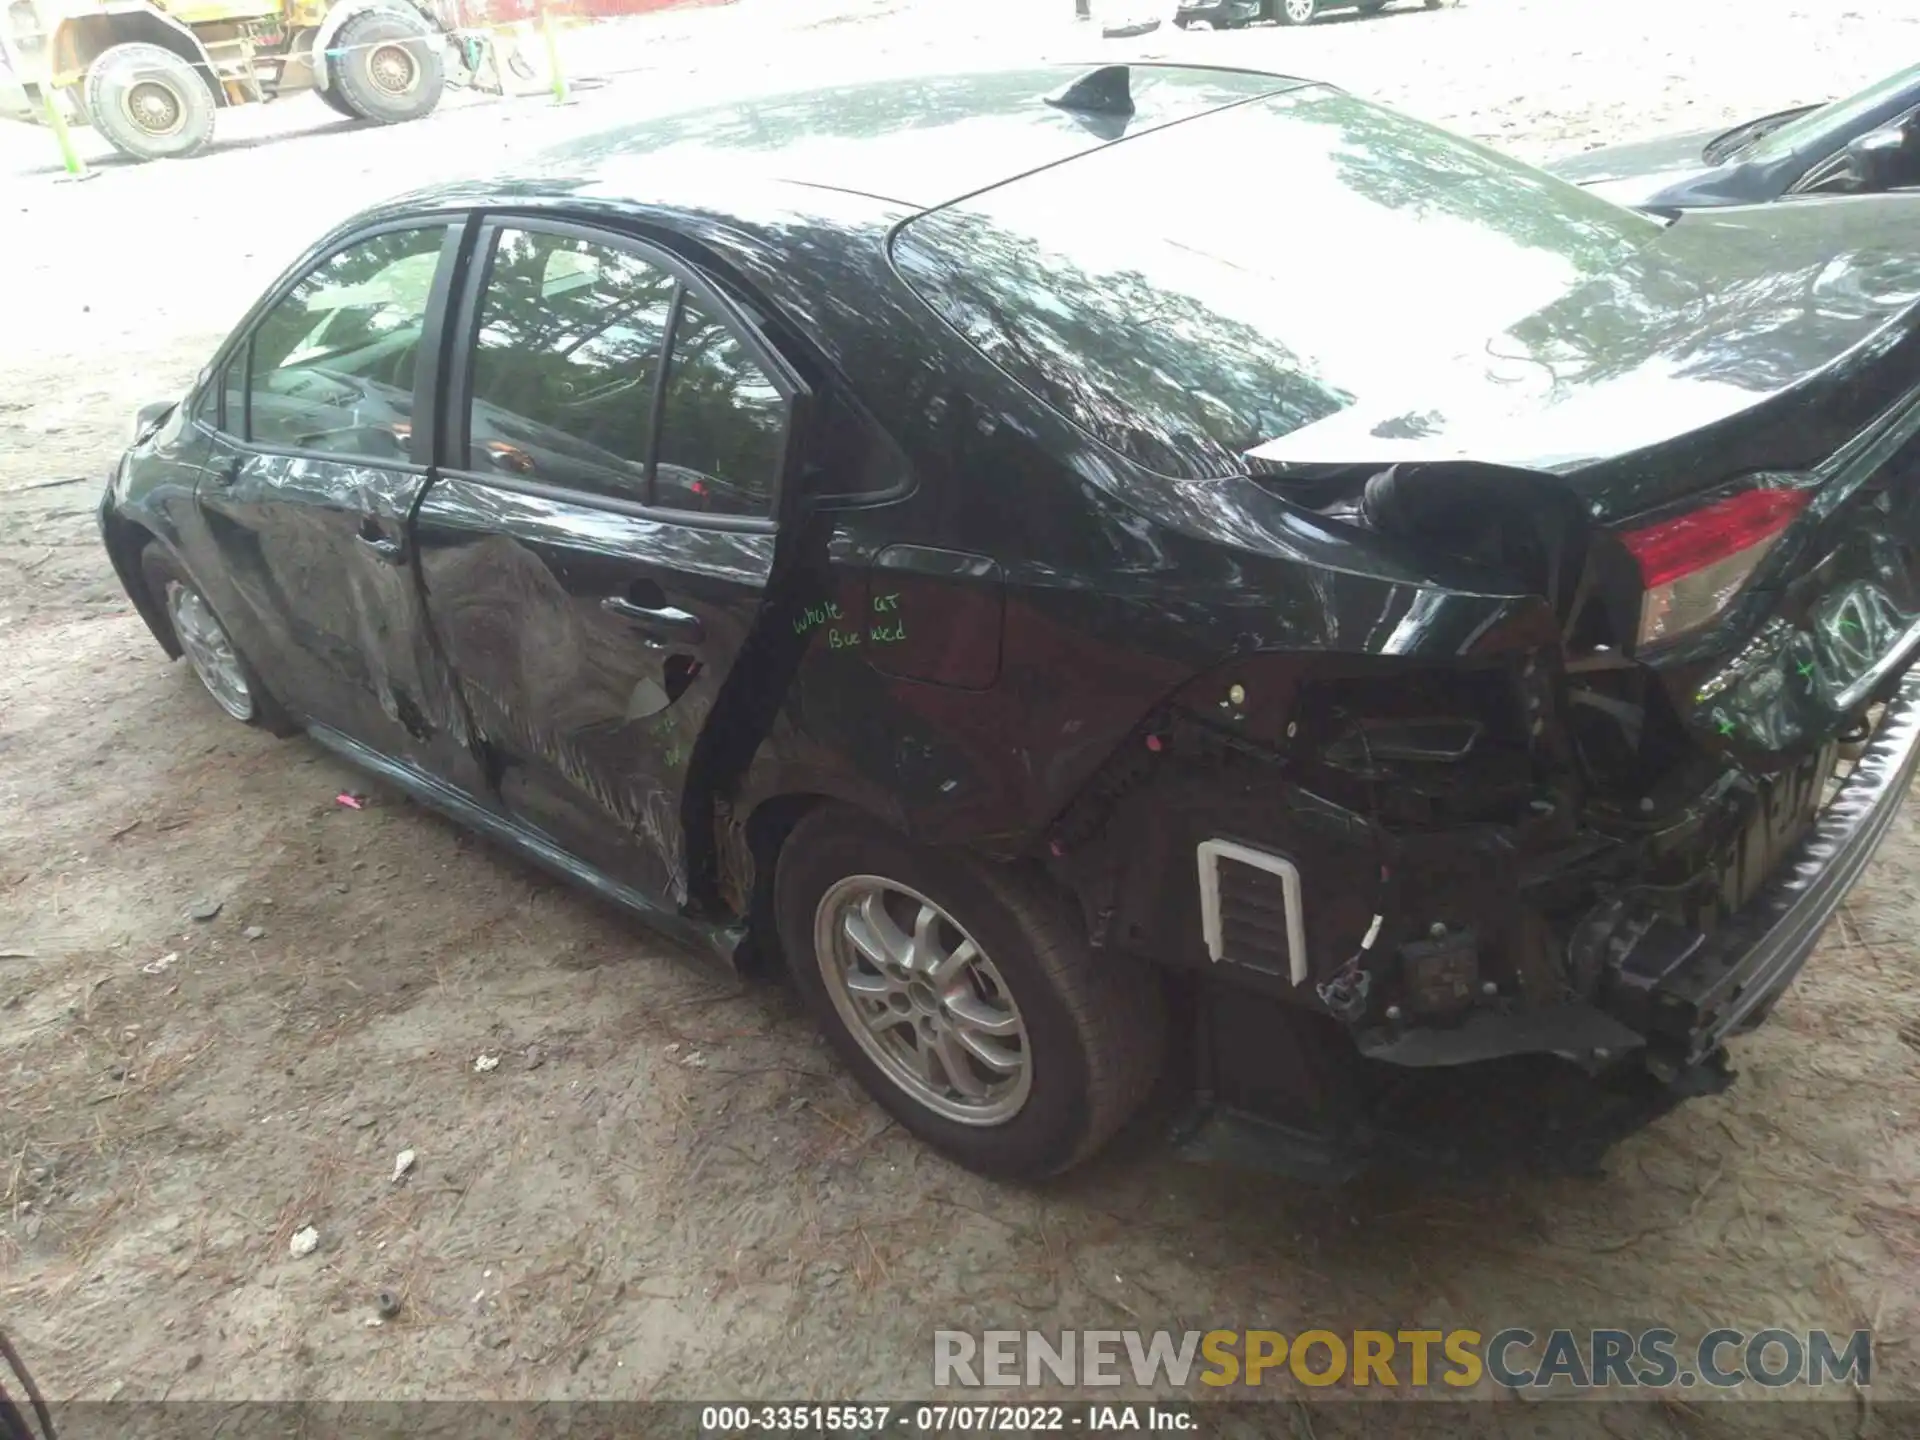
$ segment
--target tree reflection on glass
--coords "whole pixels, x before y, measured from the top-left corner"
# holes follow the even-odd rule
[[[675,326],[664,400],[656,482],[657,504],[709,514],[768,515],[784,459],[787,402],[738,337],[692,292],[685,294]]]
[[[945,317],[1020,381],[1118,452],[1166,475],[1207,476],[1243,471],[1242,450],[1326,418],[1363,397],[1419,396],[1435,371],[1633,255],[1660,226],[1446,132],[1323,88],[1308,87],[1145,135],[1012,182],[910,223],[895,242],[896,260]]]
[[[507,231],[500,238],[488,279],[473,358],[474,423],[468,464],[477,471],[506,471],[645,501],[653,391],[677,280],[672,274],[623,249],[553,234]]]

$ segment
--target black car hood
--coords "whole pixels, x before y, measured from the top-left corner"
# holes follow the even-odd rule
[[[1413,382],[1357,395],[1345,409],[1251,450],[1263,469],[1281,478],[1294,466],[1470,461],[1552,474],[1580,495],[1596,518],[1633,513],[1751,462],[1772,469],[1811,464],[1912,384],[1914,309],[1920,290],[1920,197],[1880,196],[1694,213],[1668,227],[1617,267],[1487,338],[1455,349],[1433,346],[1435,359]]]

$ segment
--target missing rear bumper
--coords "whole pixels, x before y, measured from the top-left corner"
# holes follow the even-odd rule
[[[1376,1023],[1355,1031],[1355,1043],[1367,1058],[1410,1067],[1461,1066],[1518,1054],[1557,1054],[1597,1071],[1638,1050],[1654,1074],[1671,1082],[1714,1055],[1729,1038],[1757,1027],[1800,970],[1884,838],[1920,763],[1920,679],[1909,678],[1887,707],[1863,754],[1803,835],[1773,864],[1748,901],[1707,934],[1663,918],[1617,928],[1606,940],[1607,959],[1592,994],[1546,1005],[1495,1004],[1466,1013],[1455,1025],[1427,1026]]]
[[[1588,987],[1551,1002],[1494,994],[1444,1023],[1402,1021],[1386,1003],[1353,1028],[1302,1008],[1285,970],[1272,962],[1263,968],[1279,983],[1260,995],[1247,988],[1232,943],[1210,974],[1202,1022],[1204,1053],[1197,1103],[1175,1140],[1183,1155],[1333,1183],[1381,1163],[1483,1169],[1511,1162],[1590,1172],[1610,1146],[1693,1096],[1719,1092],[1733,1081],[1724,1043],[1758,1024],[1794,979],[1884,838],[1920,763],[1920,679],[1909,679],[1887,705],[1857,762],[1799,836],[1757,858],[1767,875],[1708,935],[1665,919],[1622,928]],[[1401,976],[1392,995],[1410,994]]]
[[[1708,937],[1656,923],[1611,969],[1603,1002],[1608,1010],[1647,1037],[1650,1065],[1675,1073],[1717,1050],[1724,1041],[1757,1025],[1801,970],[1826,927],[1882,843],[1920,762],[1920,679],[1909,677],[1891,702],[1857,763],[1808,832],[1752,900]]]

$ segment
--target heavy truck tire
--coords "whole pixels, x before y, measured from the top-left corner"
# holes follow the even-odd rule
[[[84,85],[85,107],[94,128],[116,149],[134,159],[181,158],[203,148],[213,133],[215,100],[206,80],[190,63],[170,51],[148,43],[122,43],[102,52],[88,69]]]
[[[351,119],[360,118],[357,112],[351,108],[337,86],[315,91],[324,103],[339,115]]]
[[[345,21],[328,48],[340,54],[330,62],[330,89],[351,113],[376,123],[391,124],[422,118],[435,108],[445,88],[444,59],[437,34],[426,23],[391,11],[369,11]]]

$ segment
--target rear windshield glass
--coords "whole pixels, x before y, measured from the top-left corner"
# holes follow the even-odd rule
[[[1196,478],[1246,472],[1243,451],[1335,413],[1365,394],[1406,393],[1434,363],[1482,350],[1502,331],[1621,262],[1663,227],[1491,150],[1337,92],[1314,86],[1129,139],[914,219],[895,238],[897,266],[935,310],[1019,382],[1073,422],[1126,457],[1169,477]]]

